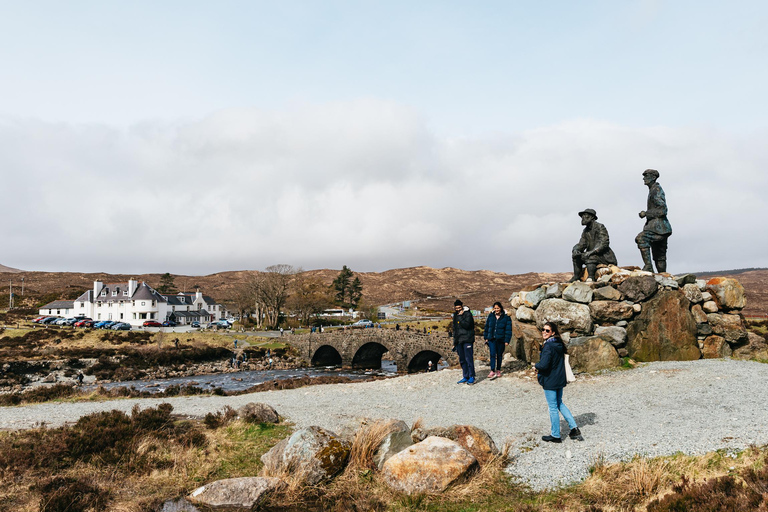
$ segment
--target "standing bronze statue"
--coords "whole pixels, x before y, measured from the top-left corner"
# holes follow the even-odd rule
[[[641,253],[644,264],[642,271],[654,272],[652,260],[656,263],[657,272],[666,272],[666,259],[668,238],[672,233],[672,229],[667,217],[667,206],[664,192],[662,188],[657,182],[660,173],[653,169],[648,169],[643,172],[644,183],[649,189],[646,210],[639,213],[640,218],[645,218],[646,222],[642,232],[638,234],[635,241]]]
[[[585,226],[579,241],[573,248],[572,255],[574,274],[569,282],[579,281],[583,272],[583,267],[587,266],[588,280],[594,281],[598,264],[613,265],[617,264],[616,256],[609,246],[609,235],[604,225],[596,221],[597,217],[596,211],[592,209],[586,209],[579,213],[581,224]]]

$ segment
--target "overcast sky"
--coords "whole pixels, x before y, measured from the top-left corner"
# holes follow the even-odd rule
[[[514,273],[570,271],[570,251],[582,232],[577,211],[593,207],[607,228],[620,265],[642,265],[634,240],[644,223],[636,214],[645,208],[647,193],[641,174],[645,168],[659,169],[672,223],[668,270],[678,272],[768,266],[768,58],[768,1],[556,1],[552,2],[380,1],[30,1],[0,0],[0,169],[4,189],[1,264],[26,270],[201,274],[286,263],[307,269],[349,267],[360,272],[422,265]]]

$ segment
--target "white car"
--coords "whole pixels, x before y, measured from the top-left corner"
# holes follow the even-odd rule
[[[373,323],[371,320],[367,320],[363,319],[365,320],[359,320],[351,325],[355,326],[370,327],[374,326],[373,325]]]

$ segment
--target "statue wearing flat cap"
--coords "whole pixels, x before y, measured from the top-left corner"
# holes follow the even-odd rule
[[[609,237],[608,232],[604,225],[598,222],[596,211],[592,209],[586,209],[579,213],[581,224],[585,226],[579,241],[573,248],[572,255],[574,274],[569,282],[580,281],[583,271],[583,267],[586,266],[588,275],[587,281],[594,281],[598,264],[613,265],[617,264],[616,256],[609,246]]]
[[[639,212],[639,217],[647,219],[642,232],[638,234],[635,240],[640,251],[644,263],[643,270],[653,272],[652,258],[656,265],[658,272],[666,272],[666,265],[667,241],[672,232],[671,226],[667,218],[667,206],[664,191],[657,182],[659,175],[658,170],[648,169],[643,172],[644,183],[649,189],[647,204],[647,210]]]

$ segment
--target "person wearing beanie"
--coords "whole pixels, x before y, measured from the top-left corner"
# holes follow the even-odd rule
[[[475,383],[474,353],[473,352],[475,338],[474,327],[474,320],[469,308],[463,305],[462,301],[457,299],[454,304],[454,311],[452,323],[454,342],[454,348],[457,352],[462,370],[462,379],[457,382],[459,385],[465,383],[470,385]]]

